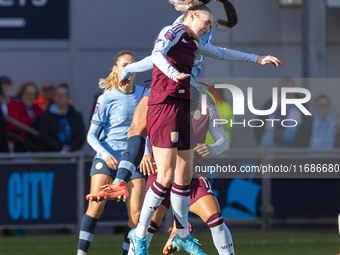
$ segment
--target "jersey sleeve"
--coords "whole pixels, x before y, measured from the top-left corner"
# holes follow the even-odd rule
[[[212,154],[216,155],[221,153],[227,149],[228,147],[228,140],[225,133],[223,126],[218,124],[214,126],[214,119],[219,119],[219,117],[218,113],[216,109],[213,105],[209,104],[208,103],[209,115],[209,127],[208,129],[213,138],[215,142],[214,144],[210,145],[210,146],[212,150]]]
[[[198,45],[197,44],[198,50],[194,53],[197,55],[202,55],[210,57],[216,59],[226,61],[233,61],[248,62],[252,62],[256,63],[259,56],[255,54],[250,54],[235,50],[228,49],[209,44],[206,44],[199,40]]]
[[[180,73],[178,70],[173,67],[167,59],[166,55],[170,48],[176,44],[179,40],[184,31],[183,29],[179,29],[183,24],[178,24],[176,25],[168,26],[162,29],[155,44],[151,57],[153,63],[166,75],[171,79],[174,79],[175,76]]]
[[[145,150],[144,155],[152,155],[151,143],[149,138],[147,135],[145,142]]]
[[[121,75],[121,79],[126,79],[130,77],[132,73],[135,73],[148,71],[153,69],[153,63],[151,59],[151,56],[149,56],[137,62],[129,64],[123,69]]]
[[[98,99],[92,116],[91,123],[104,127],[109,117],[108,114],[108,107],[110,104],[106,102],[105,103],[105,98],[103,93]]]
[[[87,136],[87,141],[88,143],[93,149],[94,150],[101,155],[104,160],[106,160],[107,157],[111,156],[111,155],[101,144],[98,137],[99,137],[99,134],[102,128],[102,127],[94,123],[91,123]]]

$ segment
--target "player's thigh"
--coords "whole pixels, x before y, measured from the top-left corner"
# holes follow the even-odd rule
[[[156,181],[165,187],[169,187],[172,182],[174,170],[175,170],[176,164],[177,152],[177,148],[173,147],[174,148],[162,148],[153,146],[152,149],[153,149],[153,153],[156,165],[157,165],[157,176]]]
[[[220,208],[217,200],[215,196],[213,195],[205,195],[197,200],[196,202],[191,205],[190,204],[189,210],[197,215],[205,222],[214,214],[220,212]]]
[[[131,124],[128,133],[128,137],[139,135],[143,136],[145,139],[146,135],[146,120],[148,105],[148,97],[144,96],[140,101],[135,110]]]

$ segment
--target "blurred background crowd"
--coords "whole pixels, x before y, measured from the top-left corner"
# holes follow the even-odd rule
[[[14,87],[11,78],[7,76],[0,76],[0,99],[1,107],[0,111],[1,129],[1,152],[28,152],[32,151],[43,152],[59,152],[63,153],[80,150],[85,142],[85,125],[81,113],[77,111],[70,98],[69,85],[65,83],[55,85],[53,81],[44,81],[40,87],[33,81],[29,81],[25,82],[18,87]]]

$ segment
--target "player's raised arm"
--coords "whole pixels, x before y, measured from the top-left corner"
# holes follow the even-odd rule
[[[199,41],[198,45],[198,49],[195,54],[198,55],[202,55],[210,57],[216,59],[224,61],[231,61],[250,62],[257,63],[263,65],[271,63],[277,67],[281,66],[281,62],[275,57],[269,56],[259,56],[255,54],[251,54],[235,50],[223,48],[218,46],[205,44]]]
[[[163,28],[159,35],[152,52],[151,59],[154,64],[166,75],[171,79],[176,81],[181,80],[186,78],[186,74],[181,74],[177,69],[173,67],[167,59],[166,56],[167,53],[173,45],[174,47],[181,37],[181,35],[185,32],[183,24],[180,23]]]
[[[131,63],[124,67],[121,74],[121,79],[124,80],[128,79],[132,74],[133,73],[143,72],[147,71],[152,70],[153,66],[153,63],[151,59],[151,56],[148,56],[143,59],[137,62]]]

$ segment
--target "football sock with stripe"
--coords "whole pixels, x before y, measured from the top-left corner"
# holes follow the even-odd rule
[[[128,225],[125,227],[124,234],[124,240],[122,250],[122,255],[127,255],[129,250],[130,241],[128,237],[128,234],[131,229]]]
[[[85,214],[82,219],[79,236],[78,249],[78,255],[82,255],[86,254],[90,246],[97,223],[97,219],[91,217]]]
[[[233,243],[230,231],[224,222],[224,221],[223,217],[221,213],[215,213],[210,217],[206,223],[209,228],[210,228],[213,239],[214,244],[217,250],[220,255],[235,255]]]
[[[175,184],[177,183],[173,182],[170,194],[171,204],[173,209],[174,217],[176,223],[177,233],[182,239],[188,235],[189,235],[188,224],[188,217],[190,198],[190,185],[184,185],[186,186]]]
[[[145,196],[144,202],[143,205],[140,215],[140,217],[138,225],[136,229],[136,235],[141,238],[145,237],[146,235],[147,229],[155,211],[156,211],[163,200],[167,190],[167,188],[163,186],[159,183],[155,181],[148,190]]]
[[[152,220],[151,219],[149,226],[148,226],[146,235],[147,241],[148,246],[151,242],[154,234],[157,232],[158,228],[157,224]]]
[[[137,135],[129,138],[128,137],[127,144],[127,148],[125,152],[123,153],[117,172],[115,182],[117,178],[118,179],[122,180],[126,183],[129,181],[132,174],[136,169],[139,165],[142,159],[144,154],[145,144],[145,139],[141,136]]]

